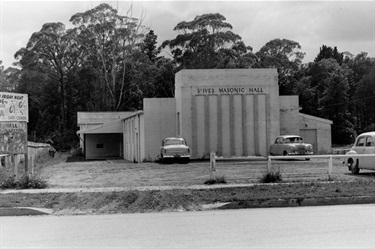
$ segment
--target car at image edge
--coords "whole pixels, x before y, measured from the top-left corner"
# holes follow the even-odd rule
[[[162,145],[160,148],[160,158],[162,163],[164,163],[176,161],[180,163],[188,163],[190,158],[190,149],[186,142],[184,138],[174,137],[167,137],[162,140]]]
[[[297,135],[282,135],[277,137],[274,143],[270,146],[269,150],[269,154],[273,156],[277,156],[281,155],[286,156],[291,155],[289,156],[296,155],[313,155],[313,148],[312,144],[304,143],[302,137]],[[307,157],[306,160],[310,160]]]
[[[361,168],[362,169],[375,170],[375,131],[371,131],[373,132],[368,132],[360,134],[356,139],[354,144],[350,151],[345,154],[348,155],[353,155],[353,157],[348,157],[344,161],[348,167],[349,171],[350,171],[354,174],[358,174]],[[374,154],[374,157],[368,156],[370,157],[354,157],[358,154]]]

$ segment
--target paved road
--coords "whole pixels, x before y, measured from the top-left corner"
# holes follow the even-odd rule
[[[141,248],[304,248],[375,248],[375,204],[368,205],[351,205],[335,206],[257,209],[218,211],[141,214],[108,215],[92,216],[78,216],[0,217],[0,248],[4,249],[17,248]]]

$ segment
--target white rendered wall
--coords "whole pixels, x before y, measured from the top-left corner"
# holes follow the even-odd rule
[[[180,117],[180,135],[186,139],[192,150],[192,158],[200,158],[207,157],[211,151],[215,151],[218,155],[229,156],[267,156],[270,142],[274,140],[280,131],[279,112],[278,77],[276,69],[217,69],[212,70],[182,70],[176,74],[175,90],[176,102],[176,111]]]
[[[123,145],[124,143],[123,149],[124,159],[134,162],[143,162],[145,159],[145,155],[144,132],[144,117],[143,112],[139,112],[123,120]]]
[[[300,133],[299,120],[299,97],[297,96],[280,96],[280,134],[283,135],[299,135]]]
[[[322,154],[327,153],[327,154],[332,153],[331,127],[331,125],[334,123],[330,120],[324,119],[309,115],[303,114],[301,113],[299,116],[299,120],[300,130],[316,130],[317,152],[318,153]]]
[[[177,119],[176,114],[176,102],[174,98],[146,98],[143,100],[144,112],[144,130],[145,152],[145,159],[153,161],[158,157],[160,149],[162,139],[166,137],[176,136],[177,133],[176,128]]]

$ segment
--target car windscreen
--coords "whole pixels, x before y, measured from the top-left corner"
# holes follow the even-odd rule
[[[164,143],[165,146],[172,145],[183,145],[185,144],[183,140],[166,140]]]
[[[284,141],[284,143],[302,143],[302,138],[300,137],[288,137],[290,138],[285,138]]]

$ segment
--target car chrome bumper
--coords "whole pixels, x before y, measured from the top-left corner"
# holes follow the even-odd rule
[[[176,158],[174,159],[183,158],[190,158],[190,155],[163,155],[163,158]]]
[[[313,152],[309,152],[301,153],[297,151],[295,152],[290,152],[289,155],[298,155],[302,156],[307,155],[313,155]]]

